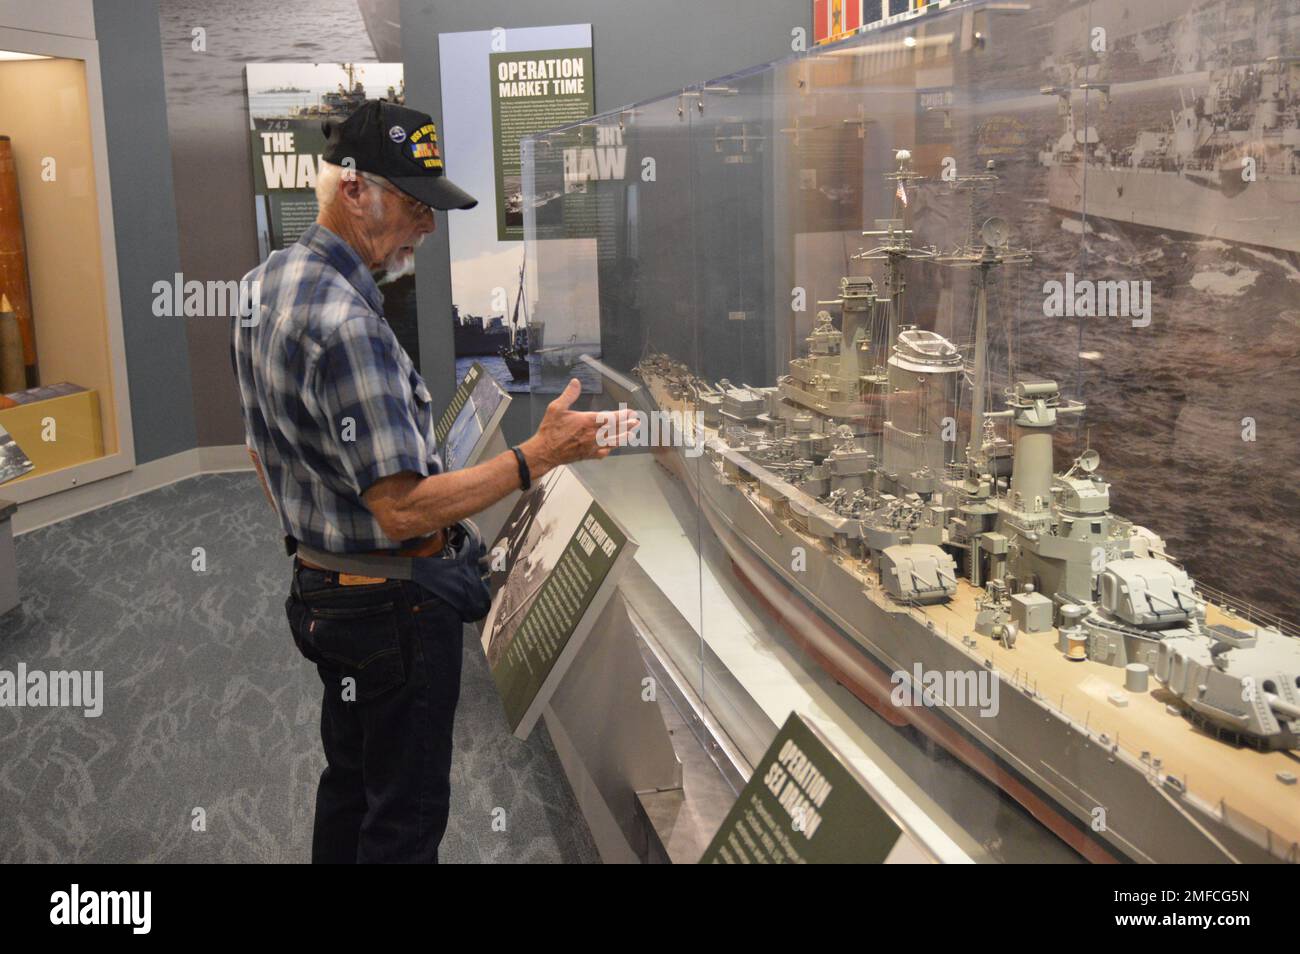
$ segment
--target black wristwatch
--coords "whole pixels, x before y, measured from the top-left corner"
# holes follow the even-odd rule
[[[531,474],[525,456],[520,447],[516,446],[510,448],[516,458],[521,486],[521,490],[526,491],[530,489],[531,485]]]

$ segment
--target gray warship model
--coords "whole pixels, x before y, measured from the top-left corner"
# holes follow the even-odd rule
[[[1071,86],[1044,86],[1042,93],[1058,97],[1065,127],[1059,138],[1040,153],[1040,162],[1048,168],[1048,197],[1051,207],[1076,215],[1089,216],[1290,252],[1300,252],[1300,231],[1294,228],[1294,216],[1300,209],[1300,57],[1272,57],[1261,63],[1212,69],[1204,92],[1183,98],[1165,129],[1141,131],[1130,146],[1112,152],[1092,125],[1077,123]],[[1107,83],[1079,83],[1075,89],[1095,90],[1104,109],[1112,89]]]
[[[990,219],[975,242],[947,253],[914,246],[903,218],[878,221],[878,246],[855,257],[883,263],[884,287],[865,275],[842,279],[838,329],[829,310],[820,313],[802,356],[774,386],[705,382],[667,355],[649,354],[637,370],[656,406],[686,431],[679,443],[704,455],[693,461],[682,448],[659,447],[658,458],[687,486],[738,571],[815,660],[893,725],[911,723],[1000,787],[1087,859],[1153,862],[1295,862],[1300,851],[1300,798],[1295,751],[1300,735],[1300,631],[1191,580],[1155,533],[1111,512],[1098,454],[1087,449],[1062,474],[1054,470],[1053,436],[1059,421],[1075,419],[1085,411],[1052,380],[1022,375],[1009,379],[996,408],[988,359],[988,285],[995,270],[1030,261],[1029,253],[1011,248],[1005,222]],[[974,343],[964,351],[932,331],[902,324],[905,272],[918,268],[968,268],[975,283]],[[995,675],[1000,691],[996,713],[948,688],[924,706],[892,706],[889,693],[899,674]],[[902,191],[914,183],[904,151],[890,188]]]

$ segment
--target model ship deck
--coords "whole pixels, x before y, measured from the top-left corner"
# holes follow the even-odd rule
[[[1204,813],[1220,815],[1224,806],[1235,816],[1244,816],[1269,830],[1268,841],[1283,847],[1300,843],[1300,787],[1281,781],[1300,772],[1300,759],[1291,751],[1260,751],[1223,742],[1184,719],[1171,694],[1156,683],[1147,693],[1125,691],[1125,670],[1091,660],[1070,660],[1058,649],[1059,629],[1020,634],[1013,648],[1005,648],[993,638],[975,635],[978,599],[986,592],[961,578],[953,598],[941,604],[909,606],[893,601],[863,562],[829,548],[823,540],[784,520],[763,495],[741,487],[750,503],[783,535],[820,550],[861,584],[864,595],[885,612],[916,617],[933,623],[934,632],[971,659],[972,669],[988,668],[997,674],[1003,692],[1031,692],[1043,706],[1046,723],[1063,716],[1094,738],[1102,736],[1118,749],[1114,757],[1141,764],[1154,787],[1172,777],[1182,784],[1186,794],[1170,792],[1168,798],[1196,799]],[[692,403],[673,396],[663,382],[646,375],[648,387],[659,408],[676,413],[688,431],[694,432]],[[1213,603],[1207,605],[1207,622],[1249,633],[1252,625]],[[704,443],[721,439],[718,430],[707,426],[701,431]],[[704,479],[731,480],[715,467],[702,475]],[[1090,803],[1118,812],[1121,806],[1106,806],[1100,797]],[[1063,773],[1067,767],[1044,764],[1045,770]],[[1082,777],[1073,783],[1086,793],[1088,780]],[[1109,700],[1118,693],[1127,703],[1120,707]],[[700,434],[690,433],[685,441],[700,439]]]

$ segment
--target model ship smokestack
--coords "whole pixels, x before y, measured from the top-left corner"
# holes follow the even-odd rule
[[[923,482],[909,480],[908,476],[927,469],[931,477],[943,471],[947,444],[943,439],[943,421],[956,415],[958,385],[963,365],[961,353],[946,339],[932,331],[908,328],[901,330],[888,363],[890,388],[887,403],[888,419],[884,422],[883,461],[887,472],[898,475],[902,484],[922,490]]]
[[[1084,405],[1072,402],[1062,408],[1058,385],[1053,381],[1035,381],[1018,381],[1008,401],[1009,411],[1000,413],[1011,415],[1015,426],[1015,453],[1011,487],[1013,504],[1018,511],[1029,513],[1041,513],[1050,509],[1053,478],[1053,437],[1059,413],[1078,413],[1084,409]]]

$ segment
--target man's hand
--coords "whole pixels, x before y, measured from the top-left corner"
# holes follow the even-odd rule
[[[395,541],[413,540],[478,513],[520,488],[516,457],[508,450],[487,461],[470,468],[425,477],[408,471],[384,477],[363,491],[362,500],[375,517],[385,535]],[[534,480],[559,465],[585,459],[604,458],[638,429],[639,421],[634,411],[578,412],[569,409],[581,391],[580,381],[573,379],[561,395],[551,402],[536,433],[521,445]]]
[[[574,377],[560,395],[549,404],[537,432],[521,445],[534,480],[555,467],[580,460],[605,458],[616,447],[626,443],[628,437],[636,431],[639,421],[634,411],[582,412],[570,410],[581,391],[581,383]]]

